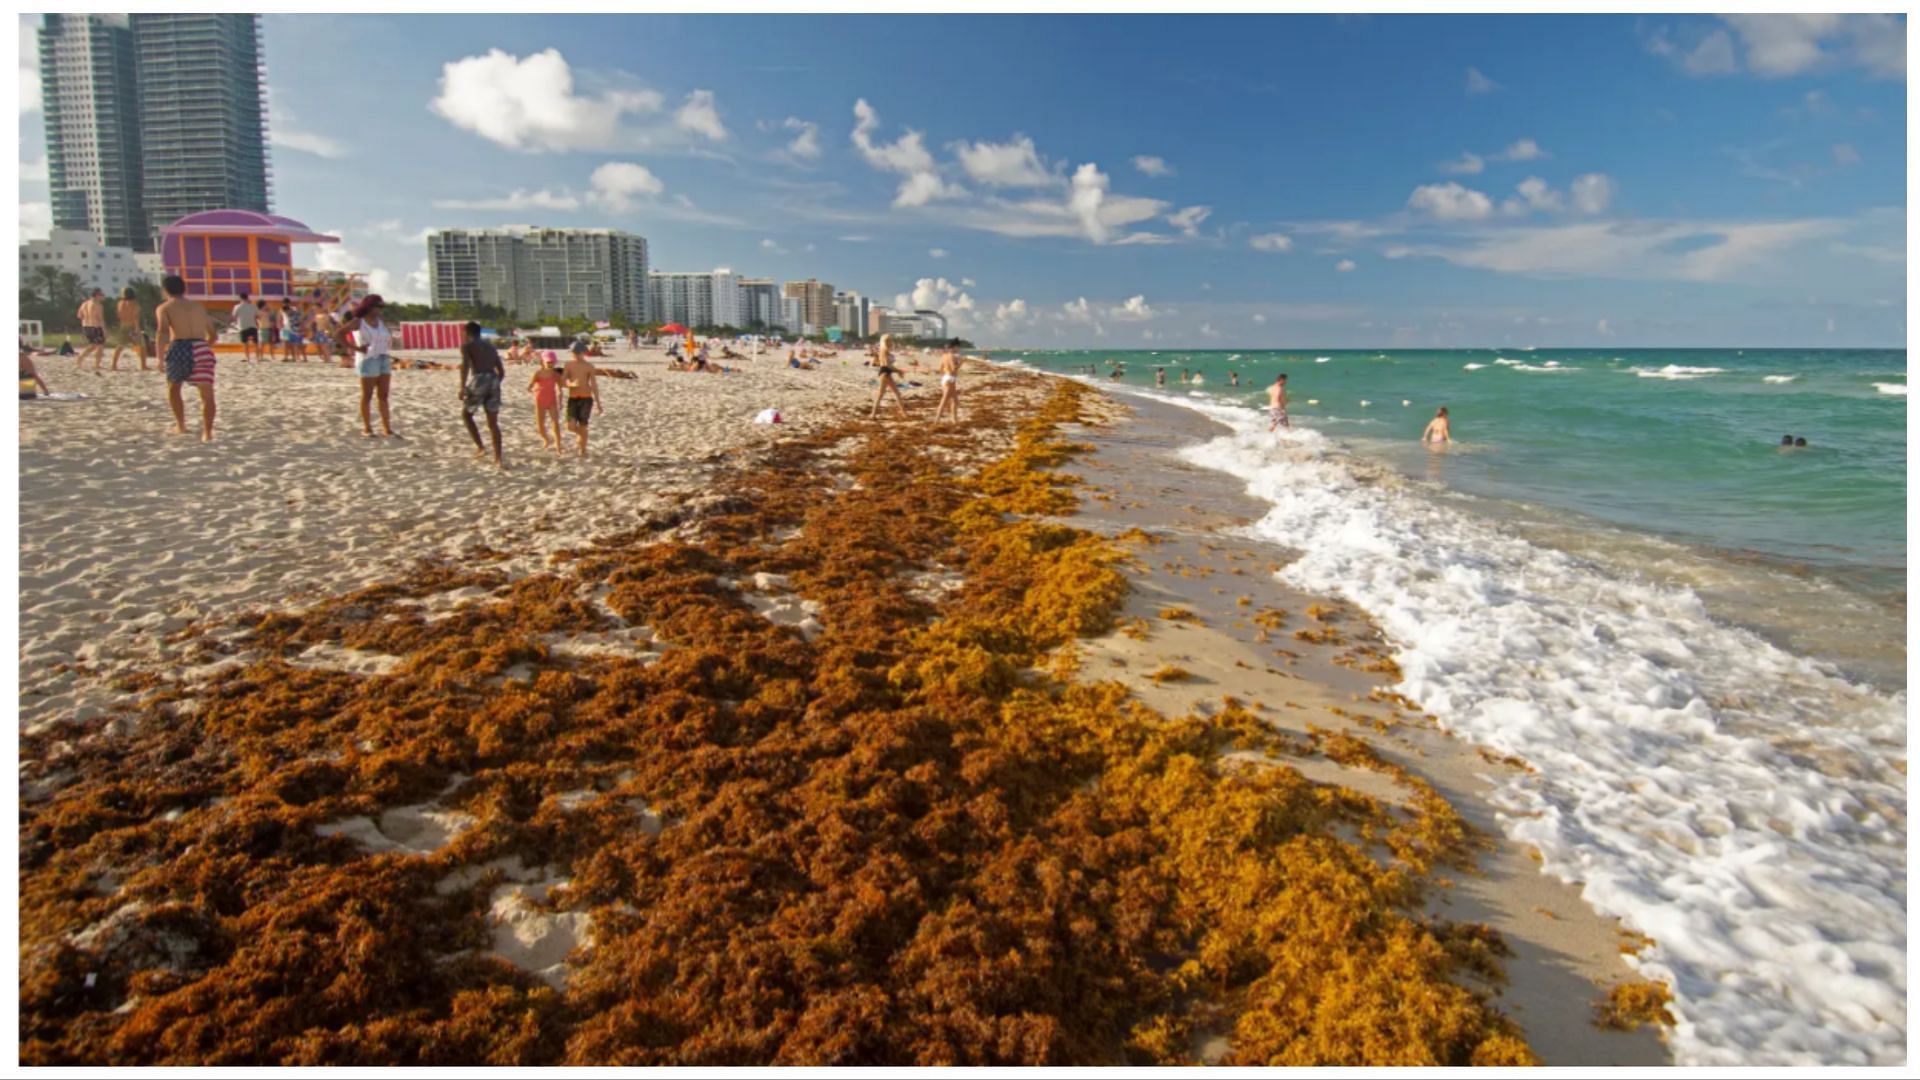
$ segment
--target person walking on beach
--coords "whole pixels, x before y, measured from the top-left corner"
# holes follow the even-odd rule
[[[941,395],[932,422],[937,422],[950,411],[953,420],[959,421],[959,396],[958,377],[960,370],[960,360],[957,353],[958,339],[952,339],[942,353],[938,364],[941,386]]]
[[[557,454],[564,454],[564,450],[558,393],[562,380],[553,351],[545,351],[528,385],[528,389],[534,396],[538,432],[544,446]],[[549,418],[552,426],[551,436],[548,431]]]
[[[343,343],[357,355],[354,364],[361,383],[360,410],[364,436],[373,437],[369,404],[377,397],[384,437],[393,437],[389,402],[392,366],[391,349],[391,328],[383,321],[384,299],[376,293],[362,300],[352,317],[341,326],[339,333]]]
[[[83,301],[76,313],[87,346],[76,355],[76,370],[83,369],[89,355],[94,359],[94,369],[97,373],[105,353],[105,307],[103,290],[96,288]]]
[[[497,468],[503,467],[500,426],[498,420],[501,403],[501,387],[504,377],[504,365],[495,347],[482,339],[481,326],[477,321],[468,321],[465,326],[466,340],[461,347],[461,380],[464,423],[476,447],[475,458],[483,458],[486,452],[475,418],[476,413],[484,410],[491,437],[494,463]]]
[[[233,324],[239,328],[240,340],[243,346],[243,362],[255,362],[258,358],[258,308],[252,301],[248,292],[242,291],[239,295],[239,301],[233,310]]]
[[[1439,407],[1435,416],[1426,427],[1421,437],[1422,443],[1431,445],[1448,444],[1452,442],[1450,434],[1450,424],[1447,407]]]
[[[597,369],[587,358],[587,343],[576,339],[572,347],[572,356],[561,374],[568,390],[567,413],[567,427],[577,436],[579,456],[584,459],[588,456],[588,427],[593,415],[601,410],[597,386]]]
[[[1269,433],[1284,428],[1290,431],[1290,422],[1287,410],[1288,401],[1286,388],[1287,376],[1284,372],[1276,376],[1275,382],[1269,387],[1269,402],[1268,409],[1270,416]]]
[[[191,383],[198,390],[201,404],[201,438],[204,443],[212,441],[216,409],[214,387],[216,360],[212,345],[216,332],[214,319],[200,303],[185,299],[186,284],[179,275],[167,275],[161,284],[168,298],[156,310],[156,349],[162,357],[167,384],[169,405],[175,420],[174,434],[187,434],[182,387]]]
[[[879,384],[869,418],[877,419],[886,394],[891,389],[902,418],[907,417],[907,411],[895,379],[899,372],[893,365],[891,350],[891,334],[884,334],[880,337],[876,357],[879,380]]]
[[[141,371],[150,370],[141,338],[141,315],[135,292],[131,287],[126,287],[116,306],[115,346],[111,357],[110,370],[117,371],[121,353],[130,347],[139,359]],[[95,371],[99,370],[97,361]]]

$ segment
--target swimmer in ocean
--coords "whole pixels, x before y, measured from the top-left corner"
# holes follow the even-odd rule
[[[1287,412],[1286,374],[1282,373],[1276,376],[1276,381],[1270,386],[1269,395],[1270,433],[1282,428],[1290,429],[1290,422]]]
[[[1422,443],[1431,445],[1451,444],[1450,425],[1447,407],[1439,407],[1436,415],[1425,428],[1421,437]]]

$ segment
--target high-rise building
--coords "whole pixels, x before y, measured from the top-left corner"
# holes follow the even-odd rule
[[[142,202],[142,165],[133,35],[126,15],[45,14],[39,34],[39,54],[53,229],[90,232],[100,245],[143,251],[153,250]]]
[[[788,298],[801,300],[803,309],[802,320],[817,330],[836,324],[837,313],[834,304],[834,286],[811,279],[804,281],[788,281],[783,288],[783,295]]]
[[[149,227],[155,231],[189,214],[218,209],[272,210],[258,15],[229,13],[186,14],[135,14],[130,17],[136,61],[136,84],[138,88],[143,202]]]
[[[496,229],[449,229],[433,233],[428,237],[430,289],[433,304],[497,305],[519,317],[581,317],[598,320],[622,316],[633,322],[646,322],[649,316],[647,242],[643,237],[612,229],[558,229],[533,226],[510,226]]]
[[[772,330],[783,326],[781,302],[783,298],[779,285],[768,279],[741,278],[740,283],[742,328]]]
[[[739,328],[745,326],[740,279],[730,269],[723,268],[707,272],[650,272],[649,277],[649,308],[654,322],[678,323],[691,327],[729,326]]]
[[[857,293],[840,293],[835,296],[836,325],[846,332],[856,336],[865,336],[867,332],[867,312],[869,308],[869,300]]]
[[[197,14],[45,15],[40,32],[40,58],[53,222],[55,229],[90,231],[104,245],[152,252],[157,230],[188,214],[218,209],[271,210],[257,15],[201,13]]]

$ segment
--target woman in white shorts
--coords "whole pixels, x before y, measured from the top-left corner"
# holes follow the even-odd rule
[[[959,398],[958,377],[960,366],[956,340],[949,342],[940,359],[938,367],[941,385],[941,395],[933,419],[936,423],[949,413],[954,420],[959,420]]]

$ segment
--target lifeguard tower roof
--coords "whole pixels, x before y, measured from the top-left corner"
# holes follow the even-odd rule
[[[166,273],[179,275],[186,282],[188,298],[220,306],[232,304],[243,291],[257,300],[284,299],[293,295],[293,243],[338,243],[340,238],[316,232],[302,222],[283,216],[243,209],[220,209],[186,215],[161,229],[161,256]]]

